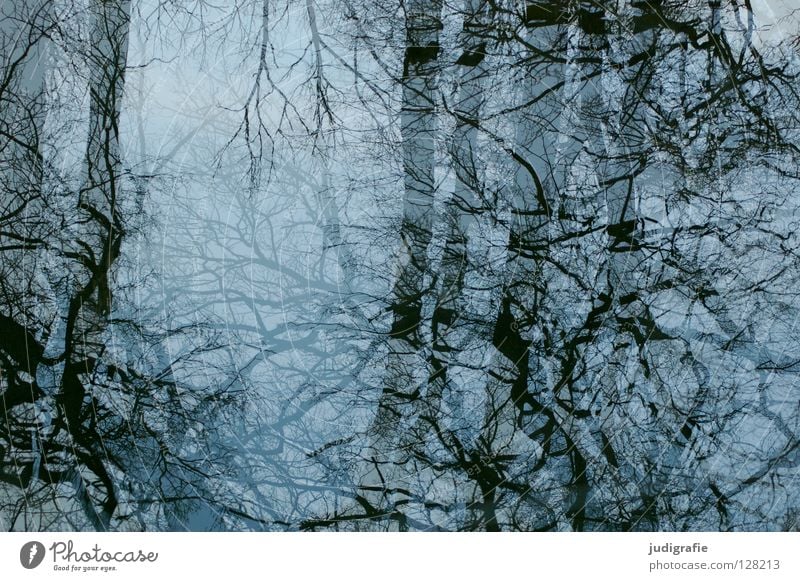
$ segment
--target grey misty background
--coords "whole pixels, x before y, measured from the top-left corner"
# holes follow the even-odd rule
[[[624,530],[797,530],[800,505],[798,213],[800,209],[798,7],[788,0],[620,0],[616,2],[505,0],[238,0],[230,2],[133,0],[4,0],[0,6],[0,525],[5,530]]]

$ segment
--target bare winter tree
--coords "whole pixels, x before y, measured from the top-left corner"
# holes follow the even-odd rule
[[[798,58],[791,43],[770,36],[757,6],[735,0],[462,0],[383,2],[348,0],[190,2],[65,0],[51,3],[8,2],[2,6],[0,98],[0,405],[0,524],[8,529],[427,530],[775,530],[795,528],[800,500],[792,484],[798,466],[797,331]]]
[[[2,373],[4,422],[2,426],[3,526],[13,529],[93,529],[165,527],[191,501],[202,497],[200,482],[222,467],[197,444],[187,448],[187,437],[207,413],[224,401],[224,387],[193,391],[188,383],[177,384],[173,369],[181,363],[163,354],[163,342],[170,334],[144,309],[134,310],[121,254],[126,240],[132,240],[141,223],[121,152],[121,121],[130,21],[130,2],[96,2],[85,6],[45,4],[9,15],[5,22],[17,25],[4,39],[9,47],[9,64],[4,70],[10,104],[4,143],[17,153],[6,167],[26,180],[9,180],[4,199],[12,209],[10,235],[23,243],[7,248],[16,258],[12,263],[3,305]],[[62,107],[70,92],[83,90],[88,104],[86,138],[74,140],[61,121],[78,112]],[[57,165],[61,146],[79,151],[81,173],[72,179]],[[47,63],[59,63],[59,74],[47,75]]]

